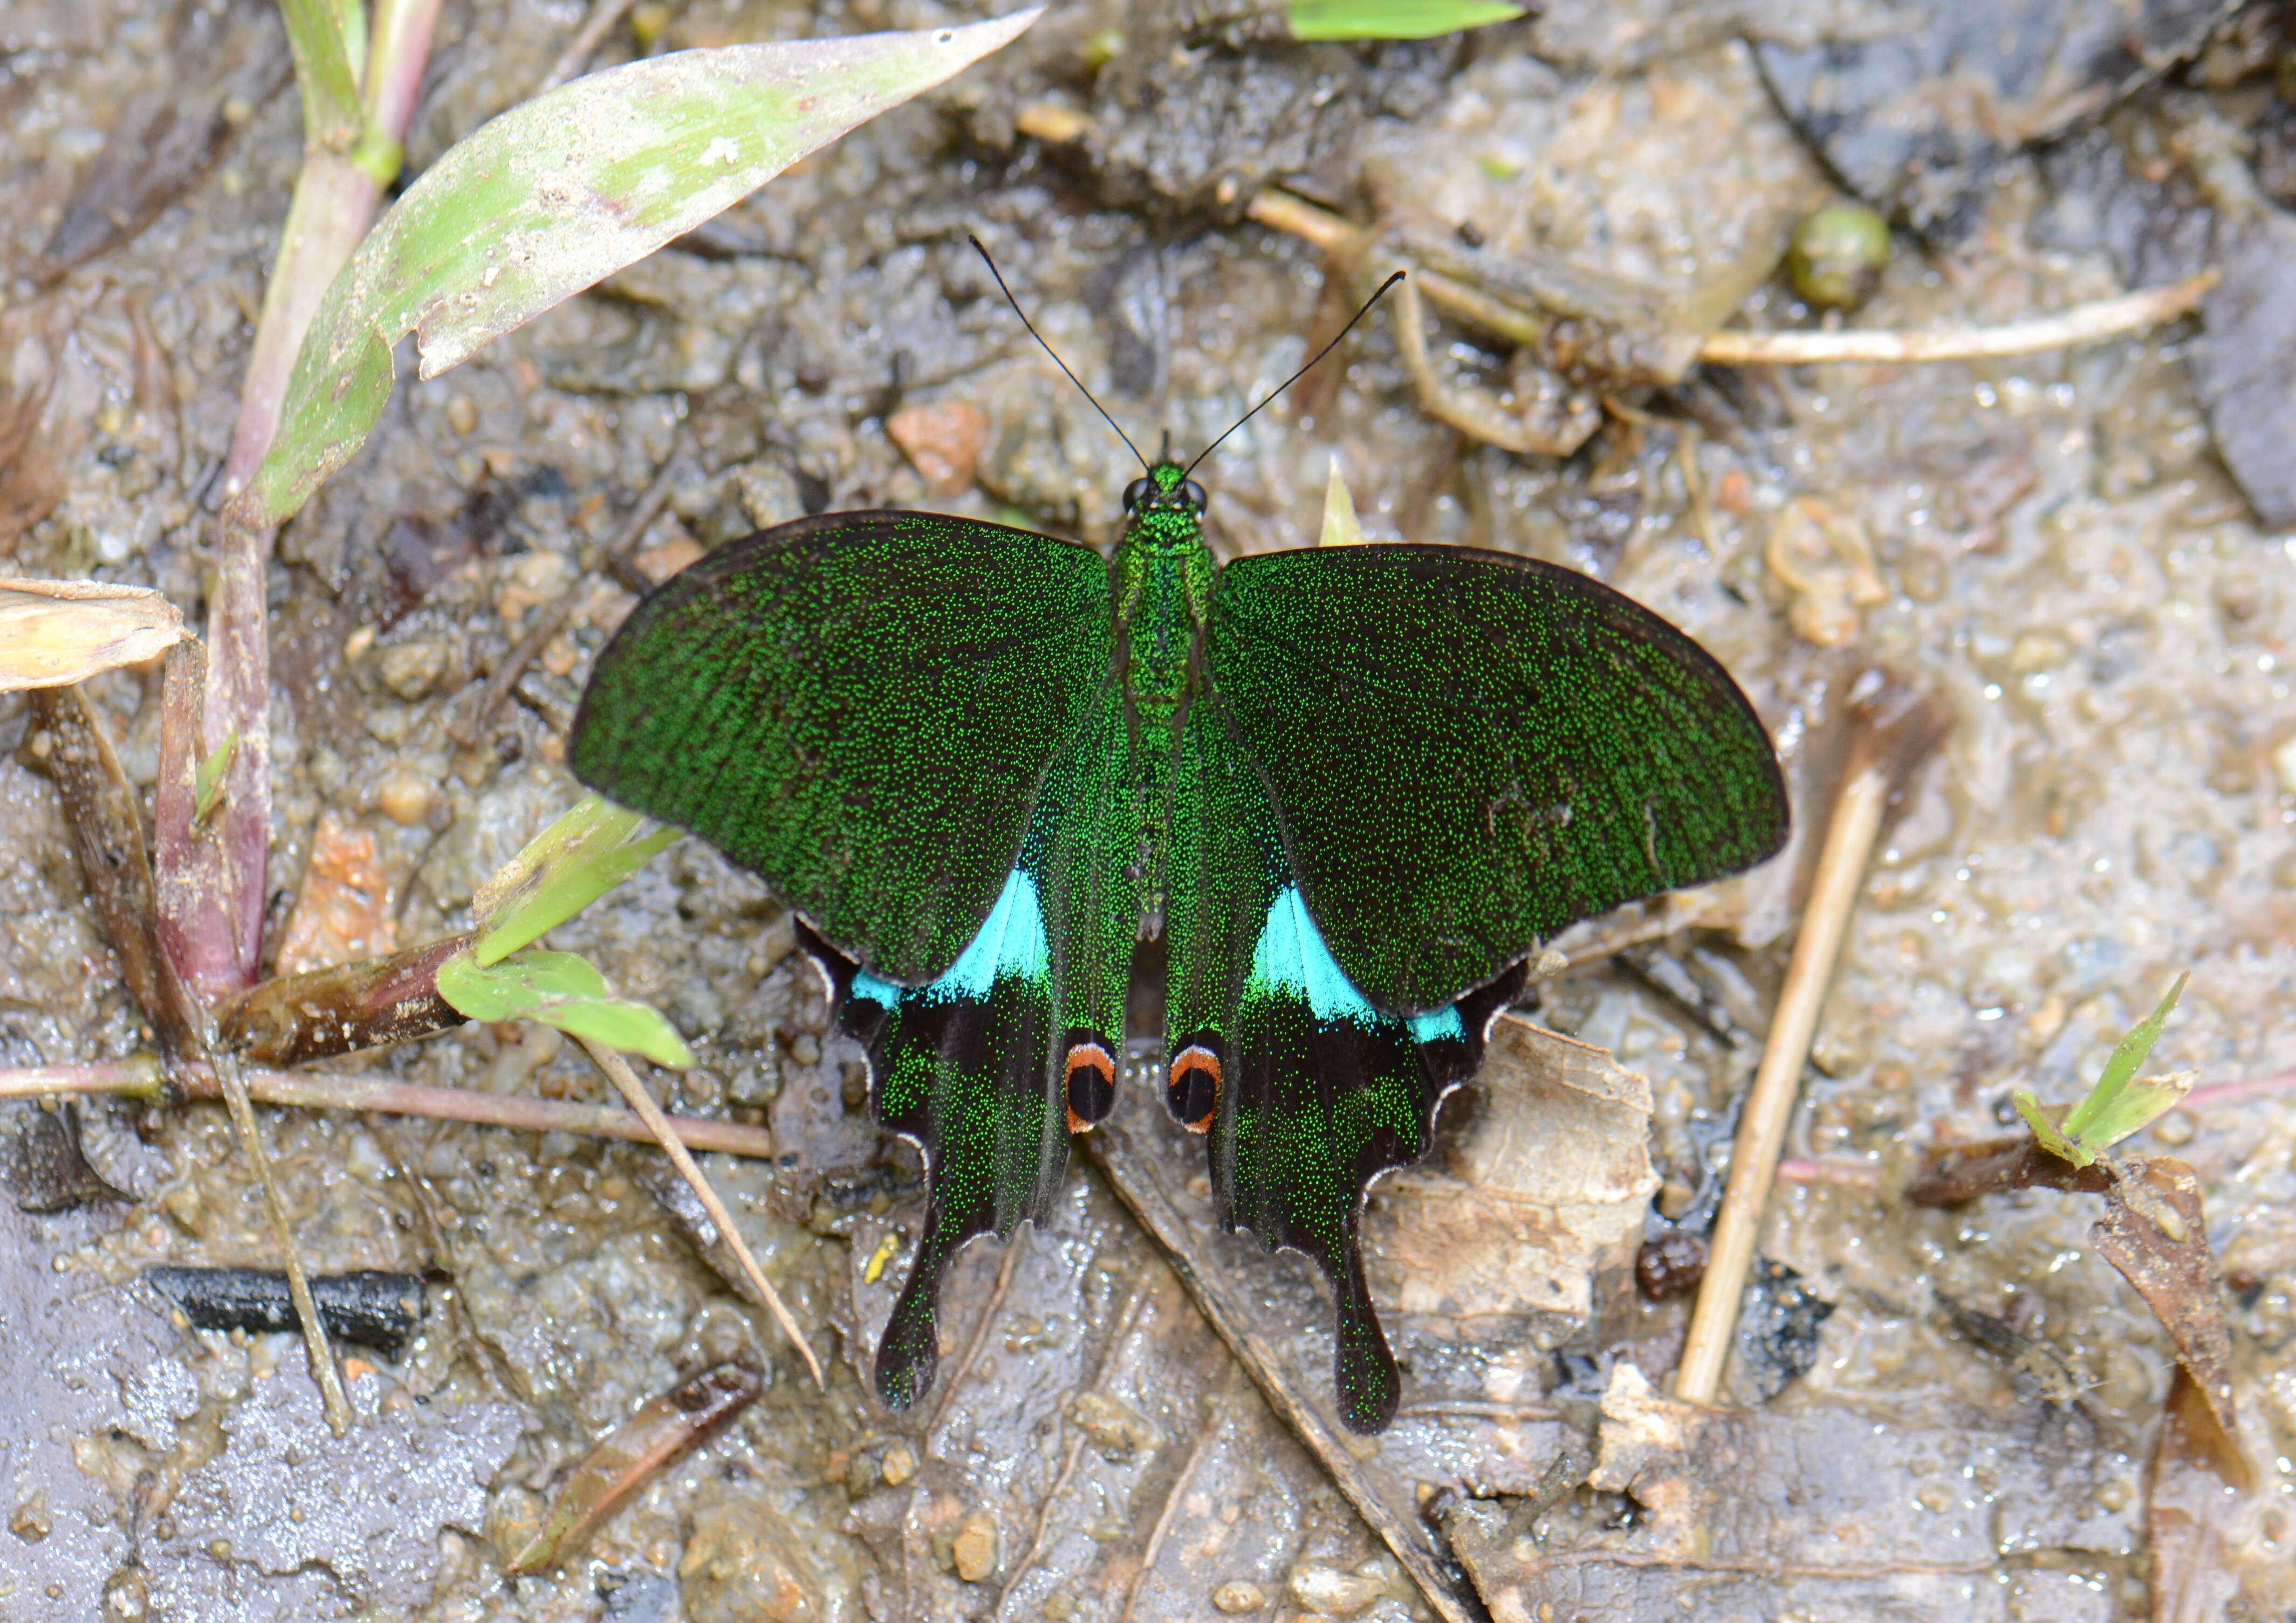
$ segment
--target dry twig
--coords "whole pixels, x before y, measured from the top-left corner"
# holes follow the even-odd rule
[[[643,1143],[658,1142],[641,1117],[623,1108],[493,1094],[470,1089],[399,1082],[376,1077],[242,1067],[242,1075],[251,1102],[276,1106],[399,1115],[539,1133],[560,1132]],[[221,1085],[209,1067],[186,1063],[169,1073],[156,1056],[146,1054],[122,1061],[53,1067],[0,1069],[0,1100],[106,1094],[157,1102],[173,1090],[182,1098],[210,1102],[223,1097]],[[667,1117],[679,1140],[690,1149],[768,1159],[775,1152],[772,1134],[761,1127],[680,1115]]]
[[[1854,740],[1759,1070],[1742,1111],[1727,1185],[1675,1384],[1677,1398],[1707,1405],[1714,1401],[1734,1334],[1741,1302],[1800,1078],[1848,922],[1858,898],[1866,862],[1888,810],[1944,734],[1944,712],[1929,696],[1891,684],[1885,673],[1873,672],[1882,689],[1857,706]]]
[[[817,1388],[825,1388],[824,1371],[793,1318],[742,1239],[730,1212],[677,1135],[670,1120],[619,1052],[586,1037],[578,1038],[595,1063],[619,1088],[702,1204],[740,1265],[750,1286],[802,1357]]]

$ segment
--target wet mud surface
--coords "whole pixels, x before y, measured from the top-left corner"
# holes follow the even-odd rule
[[[1103,540],[1131,467],[1123,449],[996,299],[966,234],[987,241],[1046,335],[1137,437],[1209,441],[1337,327],[1353,284],[1306,243],[1251,221],[1252,197],[1277,182],[1357,219],[1405,218],[1505,256],[1542,250],[1679,302],[1718,283],[1839,183],[1863,187],[1912,230],[1852,323],[1981,326],[2224,265],[2227,280],[2200,321],[2072,351],[1930,366],[1702,369],[1622,392],[1576,455],[1510,453],[1422,409],[1386,312],[1201,473],[1216,544],[1235,553],[1314,542],[1334,456],[1368,531],[1528,553],[1587,570],[1696,635],[1773,727],[1803,826],[1787,854],[1662,945],[1708,1012],[1677,997],[1662,967],[1590,954],[1524,1012],[1610,1053],[1596,1092],[1552,1115],[1559,1046],[1456,1097],[1428,1164],[1373,1198],[1371,1275],[1406,1366],[1402,1418],[1386,1438],[1319,1459],[1304,1437],[1328,1384],[1321,1287],[1300,1259],[1218,1234],[1200,1156],[1137,1085],[1053,1219],[951,1269],[940,1382],[918,1411],[889,1414],[865,1372],[922,1215],[922,1176],[871,1122],[816,981],[763,887],[691,840],[553,936],[662,1009],[700,1062],[660,1078],[672,1108],[768,1126],[773,1161],[708,1161],[776,1288],[831,1355],[819,1390],[654,1194],[656,1158],[632,1147],[396,1118],[269,1112],[287,1206],[316,1271],[429,1274],[422,1317],[396,1359],[357,1352],[351,1435],[323,1419],[292,1335],[198,1330],[140,1277],[152,1266],[275,1266],[259,1202],[221,1109],[81,1103],[73,1159],[29,1103],[0,1105],[0,1619],[2144,1618],[2149,1615],[2145,1468],[2176,1356],[2167,1333],[2095,1250],[2095,1202],[2038,1190],[1921,1210],[1902,1199],[1918,1151],[2003,1132],[2011,1088],[2076,1098],[2180,969],[2193,975],[2158,1059],[2204,1085],[2296,1068],[2296,541],[2281,345],[2293,159],[2278,26],[2166,4],[2134,48],[2071,1],[1988,55],[1935,63],[1910,15],[1962,7],[1738,1],[1576,4],[1468,37],[1394,46],[1299,46],[1258,37],[1235,6],[1059,6],[1018,45],[449,373],[411,368],[366,451],[283,535],[273,574],[275,940],[315,873],[373,873],[388,899],[357,920],[363,953],[466,929],[475,889],[578,791],[559,763],[588,660],[631,602],[630,581],[586,571],[658,471],[680,462],[635,569],[656,577],[750,529],[824,509],[929,504]],[[201,609],[216,478],[300,142],[283,45],[256,0],[182,11],[0,0],[0,573],[126,580]],[[1642,1201],[1677,1216],[1751,1071],[1838,770],[1847,692],[1874,660],[1935,692],[1954,724],[1869,873],[1761,1242],[1767,1291],[1732,1367],[1735,1406],[1687,1430],[1662,1397],[1688,1316],[1632,1278]],[[2264,1483],[2226,1534],[2230,1616],[2296,1607],[2296,1088],[2205,1093],[2130,1146],[2198,1172],[2221,1272],[2241,1438]],[[0,1065],[125,1055],[144,1041],[86,900],[27,705],[0,696]],[[503,1564],[546,1517],[554,1488],[599,1437],[683,1380],[735,1359],[762,1373],[758,1399],[656,1476],[562,1570],[506,1578]],[[410,144],[410,170],[528,93],[581,23],[581,7],[448,4]],[[488,1027],[348,1062],[406,1079],[602,1101],[580,1050],[554,1032]],[[673,4],[654,49],[968,20],[927,0]],[[102,678],[92,692],[130,777],[158,776],[157,670]],[[536,616],[567,590],[586,594],[568,627],[465,743],[451,727]],[[1842,92],[1904,70],[1951,81],[1927,144],[1881,137],[1882,100]],[[1503,344],[1431,328],[1449,377],[1537,388]],[[1753,286],[1739,324],[1816,324],[1781,280]]]

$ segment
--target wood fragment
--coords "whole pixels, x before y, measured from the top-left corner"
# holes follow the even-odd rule
[[[1818,1018],[1849,922],[1861,892],[1866,865],[1887,814],[1944,734],[1945,714],[1935,701],[1875,668],[1852,684],[1850,691],[1873,690],[1854,703],[1855,735],[1760,1063],[1742,1111],[1727,1186],[1673,1391],[1677,1398],[1704,1405],[1715,1401],[1731,1348],[1765,1209]]]
[[[668,1463],[701,1443],[758,1398],[765,1387],[759,1373],[732,1363],[719,1365],[651,1400],[594,1446],[574,1468],[560,1489],[542,1527],[505,1564],[512,1574],[536,1573],[561,1565],[578,1553],[589,1537]]]

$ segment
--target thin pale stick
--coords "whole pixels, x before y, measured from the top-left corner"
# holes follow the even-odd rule
[[[674,1129],[670,1120],[620,1053],[604,1045],[585,1037],[578,1039],[599,1068],[619,1089],[701,1203],[735,1257],[749,1283],[802,1357],[817,1388],[826,1389],[823,1369],[793,1318],[743,1241],[730,1212]]]
[[[248,1095],[254,1102],[293,1108],[373,1112],[540,1133],[559,1132],[642,1143],[656,1143],[654,1135],[636,1114],[621,1107],[496,1094],[469,1089],[400,1082],[375,1077],[242,1067]],[[169,1078],[158,1057],[144,1053],[123,1061],[53,1067],[0,1068],[0,1101],[59,1095],[112,1094],[154,1101],[165,1095]],[[668,1118],[679,1140],[691,1149],[770,1160],[775,1152],[774,1136],[766,1128],[674,1114]],[[222,1099],[222,1087],[210,1070],[187,1064],[177,1067],[174,1078],[183,1098],[203,1101]]]
[[[1888,766],[1861,750],[1835,799],[1818,866],[1758,1072],[1742,1111],[1728,1183],[1675,1385],[1677,1398],[1702,1404],[1713,1403],[1729,1351],[1766,1206],[1820,1011],[1890,792]]]
[[[308,1285],[308,1276],[287,1224],[259,1128],[235,1055],[219,1052],[213,1056],[213,1067],[243,1146],[254,1168],[263,1195],[268,1224],[282,1250],[291,1296],[297,1312],[311,1369],[320,1389],[328,1425],[338,1439],[347,1435],[351,1423],[351,1414],[334,1358]]]
[[[2148,330],[2191,313],[2219,280],[2219,273],[2212,269],[2169,284],[2073,307],[2057,315],[1988,327],[1926,331],[1857,330],[1775,332],[1716,332],[1701,340],[1697,359],[1710,365],[1792,365],[1836,362],[1921,363],[2022,356],[2094,343]]]
[[[1827,362],[1921,363],[2020,356],[2099,341],[2149,329],[2190,313],[2216,284],[2220,274],[2211,269],[2176,283],[2074,307],[2055,316],[1988,327],[1915,332],[1880,330],[1767,332],[1714,332],[1700,340],[1695,359],[1712,365],[1793,365]],[[1301,238],[1328,253],[1343,256],[1358,251],[1373,236],[1340,216],[1277,190],[1256,195],[1246,212],[1257,222]],[[1524,313],[1440,271],[1421,272],[1431,299],[1504,336],[1524,338]]]
[[[581,27],[533,92],[537,96],[560,86],[583,72],[588,61],[617,23],[632,10],[636,0],[596,0]]]

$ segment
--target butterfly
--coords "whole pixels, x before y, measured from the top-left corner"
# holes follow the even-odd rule
[[[1375,1433],[1393,1417],[1400,1379],[1367,1289],[1358,1230],[1368,1184],[1424,1153],[1443,1095],[1474,1074],[1490,1022],[1522,989],[1527,956],[1566,925],[1626,902],[1742,871],[1780,848],[1789,809],[1771,742],[1742,692],[1716,660],[1655,614],[1583,574],[1517,555],[1443,545],[1375,544],[1218,558],[1205,539],[1206,490],[1167,455],[1123,492],[1124,527],[1113,552],[980,520],[902,510],[820,514],[756,534],[703,558],[643,599],[597,657],[569,743],[574,775],[609,798],[699,834],[764,881],[797,916],[799,944],[828,977],[840,1029],[865,1050],[877,1119],[924,1151],[929,1214],[874,1361],[875,1390],[895,1410],[914,1405],[935,1378],[940,1276],[967,1240],[1050,1216],[1074,1135],[1107,1119],[1122,1074],[1133,980],[1160,980],[1164,1102],[1204,1144],[1222,1221],[1313,1258],[1334,1291],[1338,1409],[1352,1430]]]

